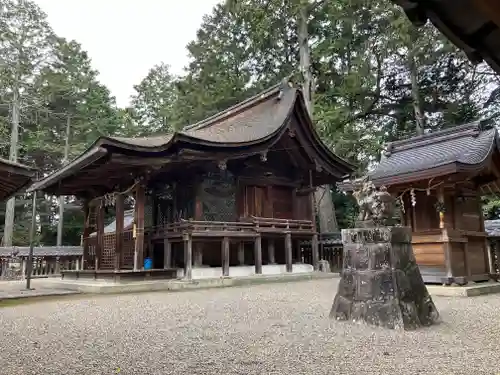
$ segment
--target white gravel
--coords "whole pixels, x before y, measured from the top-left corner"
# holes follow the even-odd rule
[[[441,374],[494,375],[500,373],[500,295],[460,299],[433,298],[444,322],[436,326],[411,332],[397,332],[330,320],[328,316],[338,280],[317,280],[303,282],[175,293],[156,293],[93,298],[43,302],[0,309],[0,374],[12,375],[21,374],[111,374],[115,373],[126,374],[225,374],[260,374],[364,374]]]

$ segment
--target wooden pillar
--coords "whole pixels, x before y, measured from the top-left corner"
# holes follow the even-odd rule
[[[89,252],[89,236],[91,232],[90,223],[90,209],[89,205],[87,201],[85,201],[83,205],[84,217],[84,225],[82,237],[83,254],[82,255],[82,269],[86,269],[87,264],[88,260],[87,260]]]
[[[274,217],[273,206],[273,192],[272,185],[267,185],[266,190],[266,198],[267,204],[264,205],[264,214],[265,216],[270,218]]]
[[[315,271],[319,270],[319,252],[318,239],[318,235],[314,234],[312,238],[311,244],[312,258],[313,268]]]
[[[135,241],[134,264],[134,270],[140,270],[143,268],[144,258],[144,228],[145,190],[145,186],[141,183],[136,186],[135,213],[136,236]]]
[[[255,239],[254,245],[255,273],[257,274],[262,274],[262,242],[261,237],[259,234]]]
[[[286,270],[288,272],[292,272],[292,242],[291,233],[286,233],[285,236],[285,250]]]
[[[238,243],[238,264],[240,265],[244,265],[245,263],[245,254],[244,249],[245,251],[245,243],[242,241]]]
[[[95,270],[99,270],[101,266],[103,249],[104,245],[104,225],[105,227],[104,218],[104,206],[101,202],[96,210],[98,210],[97,215],[97,227],[96,240],[95,263]]]
[[[172,252],[171,245],[170,241],[166,238],[164,240],[164,269],[167,269],[172,267]]]
[[[118,194],[116,198],[115,210],[116,212],[116,219],[115,242],[115,267],[114,265],[115,270],[120,270],[122,266],[123,252],[123,243],[124,221],[124,195]]]
[[[297,199],[297,190],[295,187],[292,192],[292,219],[298,219],[297,204],[298,200]]]
[[[192,280],[192,238],[190,234],[184,234],[183,236],[184,248],[184,278],[188,280]]]
[[[487,237],[485,237],[483,246],[485,259],[485,265],[487,272],[490,276],[495,274],[495,270],[494,263],[490,246]],[[479,228],[481,232],[485,233],[484,218],[482,208],[482,203],[481,196],[478,192],[476,196],[477,207],[480,223],[480,228]]]
[[[224,237],[222,241],[222,252],[221,256],[222,262],[222,273],[224,277],[228,277],[229,275],[230,259],[230,244],[229,239],[228,237]]]
[[[269,264],[276,264],[275,257],[275,243],[274,239],[269,239],[268,242],[268,258]]]
[[[447,241],[443,243],[444,248],[446,276],[444,284],[448,284],[452,282],[453,282],[452,263],[452,258],[451,245],[448,239],[447,229],[443,229],[443,237]],[[465,267],[467,268],[467,263],[466,261]]]

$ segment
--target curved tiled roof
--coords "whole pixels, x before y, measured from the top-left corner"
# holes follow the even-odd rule
[[[283,133],[287,129],[289,119],[294,110],[305,112],[305,105],[301,90],[284,81],[240,103],[202,121],[173,134],[161,135],[139,138],[109,137],[101,137],[81,156],[46,178],[32,185],[29,190],[42,190],[50,186],[110,153],[130,153],[135,154],[146,153],[150,156],[155,153],[167,153],[175,143],[182,148],[192,148],[202,146],[209,150],[231,149],[262,144]],[[325,162],[331,170],[337,170],[343,175],[350,174],[355,167],[333,154],[321,141],[315,131],[311,121],[306,112],[303,123],[311,137],[318,162]]]
[[[418,172],[429,171],[433,169],[449,167],[448,174],[459,170],[479,166],[487,160],[493,151],[499,148],[499,140],[496,128],[481,130],[481,124],[476,122],[413,138],[388,144],[387,149],[376,169],[369,175],[374,182],[388,181],[392,178],[403,178],[407,181],[419,179]]]
[[[225,112],[226,116],[220,116],[217,122],[211,121],[193,126],[181,133],[194,138],[212,142],[229,143],[233,143],[250,142],[268,137],[277,131],[285,121],[288,116],[296,98],[297,93],[297,89],[288,87],[284,92],[283,90],[277,106],[275,101],[263,101],[257,105],[229,110]],[[261,94],[257,96],[257,100],[261,97],[265,98],[265,94]]]
[[[195,142],[203,142],[215,145],[233,145],[261,140],[275,133],[285,122],[297,97],[298,89],[285,84],[279,84],[237,105],[227,109],[198,123],[186,127],[182,130],[173,134],[136,138],[112,137],[103,137],[98,142],[100,147],[110,142],[124,146],[137,147],[146,149],[165,148],[175,141],[180,140]]]

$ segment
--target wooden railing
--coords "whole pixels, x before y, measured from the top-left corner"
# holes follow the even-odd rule
[[[251,216],[250,221],[258,232],[283,232],[287,231],[301,233],[299,232],[303,232],[312,233],[314,228],[312,220],[291,220],[287,219],[267,218]]]
[[[73,269],[80,269],[82,265],[83,248],[79,247],[36,247],[33,252],[32,275],[33,278],[55,277],[60,275],[60,270]],[[0,280],[18,280],[23,279],[27,276],[29,251],[29,247],[0,247]]]
[[[151,234],[151,239],[159,239],[174,235],[180,235],[185,232],[196,235],[224,236],[253,235],[260,233],[282,233],[289,232],[297,234],[314,234],[314,227],[312,221],[308,220],[295,220],[255,217],[253,216],[248,218],[243,218],[239,221],[235,222],[206,221],[188,220],[181,219],[179,222],[171,223],[164,226],[153,227],[147,231]]]

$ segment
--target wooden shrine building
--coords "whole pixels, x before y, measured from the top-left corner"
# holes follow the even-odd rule
[[[388,144],[380,163],[370,175],[376,186],[385,185],[391,193],[399,199],[402,209],[402,224],[413,227],[413,249],[425,282],[449,284],[453,283],[464,284],[470,281],[486,281],[495,274],[487,244],[480,195],[500,192],[500,148],[499,136],[496,128],[484,128],[480,122],[476,122]]]
[[[29,185],[34,177],[36,172],[36,169],[17,163],[9,161],[4,159],[0,159],[0,201],[4,201],[6,200],[16,193]]]
[[[193,270],[205,275],[213,270],[216,277],[239,275],[237,266],[252,265],[252,273],[266,273],[273,264],[282,265],[283,272],[292,272],[299,259],[298,241],[310,240],[314,243],[313,264],[316,269],[318,261],[317,236],[313,200],[315,186],[334,183],[346,177],[353,171],[353,167],[333,154],[320,140],[308,115],[301,90],[285,81],[237,105],[173,134],[138,138],[101,137],[78,158],[46,178],[32,185],[31,190],[41,190],[52,195],[73,195],[85,201],[86,223],[83,237],[85,270],[80,272],[78,277],[108,273],[114,275],[140,275],[144,272],[144,258],[151,258],[154,270],[146,273],[160,277],[173,277],[172,270],[188,279],[193,277]],[[124,230],[124,199],[131,196],[135,201],[133,229]],[[116,213],[115,233],[105,234],[105,211],[114,206]],[[89,235],[96,231],[96,241]]]
[[[421,26],[429,20],[454,44],[466,53],[469,59],[475,63],[485,61],[498,73],[500,73],[500,2],[496,0],[391,0],[402,8],[411,22],[417,26]]]

